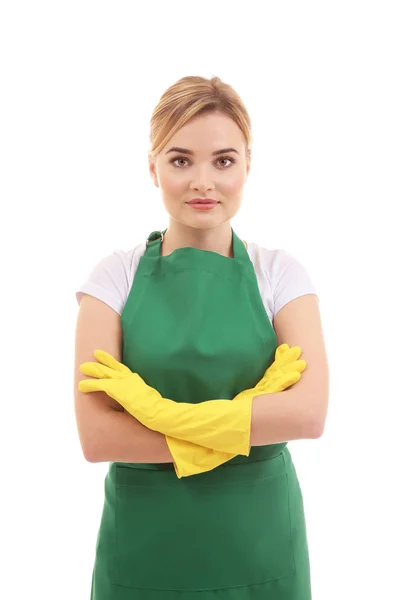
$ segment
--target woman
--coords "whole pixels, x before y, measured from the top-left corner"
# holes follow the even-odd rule
[[[75,406],[78,430],[85,457],[91,462],[110,461],[105,483],[104,507],[96,547],[91,600],[309,600],[311,598],[310,569],[302,494],[287,445],[288,440],[313,439],[322,435],[328,404],[328,369],[316,292],[306,271],[289,253],[240,241],[229,223],[240,207],[243,188],[250,169],[250,118],[236,91],[216,78],[184,77],[164,93],[152,116],[149,168],[170,217],[168,228],[149,237],[129,252],[116,252],[99,262],[77,294],[80,310],[76,329]],[[300,345],[307,367],[299,382],[282,392],[256,395],[254,391],[281,344]],[[159,407],[214,411],[214,399],[235,411],[237,431],[230,415],[214,428],[186,418],[183,428],[191,424],[194,438],[182,434],[180,441],[159,425]],[[175,457],[188,451],[174,444],[193,443],[192,464],[205,448],[200,441],[205,432],[217,439],[224,429],[224,446],[203,443],[218,460],[226,448],[225,458],[181,478],[177,477]],[[91,388],[83,380],[83,363],[93,359],[93,350],[102,348],[107,354],[100,375],[94,368],[85,372],[105,383]],[[123,394],[109,392],[106,379],[121,370],[131,386],[143,385],[138,394],[128,390],[128,401],[124,403]],[[230,402],[244,390],[254,390],[249,404]],[[142,422],[135,416],[135,404],[142,398]],[[168,420],[178,439],[181,421]],[[146,407],[155,413],[146,421]],[[239,435],[237,444],[228,435]]]

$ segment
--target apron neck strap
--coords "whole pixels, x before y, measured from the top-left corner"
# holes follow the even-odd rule
[[[166,228],[164,231],[158,230],[151,233],[148,237],[146,241],[146,249],[145,253],[147,257],[155,258],[160,257],[161,253],[161,244],[164,235],[167,230]],[[233,252],[234,256],[233,259],[237,261],[242,261],[246,262],[250,260],[248,253],[244,244],[238,237],[234,231],[231,226],[233,245]]]

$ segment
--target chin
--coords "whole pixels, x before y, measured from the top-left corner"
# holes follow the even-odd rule
[[[201,230],[205,231],[206,230],[212,230],[216,229],[217,230],[230,222],[230,218],[225,218],[227,219],[221,219],[215,220],[209,219],[202,222],[198,222],[191,224],[191,227],[200,231]]]

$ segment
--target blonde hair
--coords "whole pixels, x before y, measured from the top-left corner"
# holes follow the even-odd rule
[[[177,81],[164,92],[152,114],[150,124],[150,143],[149,158],[155,158],[163,149],[176,132],[192,118],[199,115],[217,111],[228,115],[238,126],[241,130],[245,139],[246,153],[250,157],[252,140],[251,129],[251,121],[248,113],[241,99],[235,90],[228,84],[222,82],[220,78],[215,76],[209,79],[198,76],[186,76]]]

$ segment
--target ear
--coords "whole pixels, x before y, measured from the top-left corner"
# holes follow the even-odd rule
[[[251,166],[251,149],[249,149],[247,153],[246,162],[246,179],[249,174]]]
[[[148,158],[149,162],[149,168],[150,174],[155,186],[158,187],[159,187],[157,175],[156,170],[155,159],[149,154]]]
[[[246,178],[248,177],[250,170],[251,166],[250,161],[247,163],[246,174]]]

